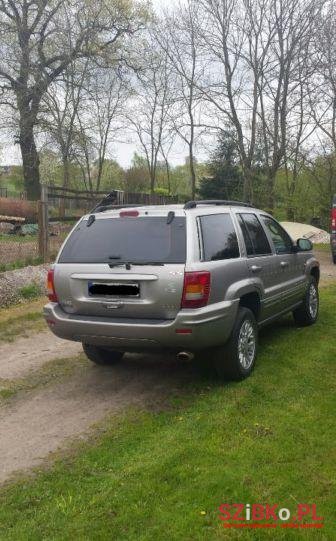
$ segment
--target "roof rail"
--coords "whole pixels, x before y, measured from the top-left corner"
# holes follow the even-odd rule
[[[237,201],[227,200],[197,200],[195,201],[189,201],[185,203],[184,208],[185,210],[190,209],[196,208],[199,205],[210,205],[219,206],[223,205],[230,206],[235,206],[254,207],[251,204]]]

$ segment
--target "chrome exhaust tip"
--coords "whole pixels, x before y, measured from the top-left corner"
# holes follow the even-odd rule
[[[177,354],[177,358],[179,361],[186,362],[192,361],[194,357],[194,354],[190,352],[182,351]]]

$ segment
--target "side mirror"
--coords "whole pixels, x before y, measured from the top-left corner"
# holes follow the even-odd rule
[[[313,247],[313,246],[312,242],[308,239],[304,238],[299,238],[297,241],[297,245],[298,251],[312,251]]]

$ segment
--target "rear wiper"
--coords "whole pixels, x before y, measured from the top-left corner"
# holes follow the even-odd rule
[[[144,266],[148,265],[157,266],[164,266],[165,264],[165,263],[153,261],[149,261],[147,262],[132,262],[133,265],[140,265]]]
[[[146,266],[150,265],[155,266],[163,266],[166,264],[162,262],[152,261],[141,262],[135,261],[117,261],[119,262],[114,262],[108,263],[110,267],[120,266],[124,265],[129,266],[133,265]]]

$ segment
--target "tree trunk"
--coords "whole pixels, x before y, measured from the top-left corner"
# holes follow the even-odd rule
[[[193,200],[195,199],[196,191],[196,177],[194,160],[193,151],[193,147],[192,143],[190,144],[189,145],[189,164],[190,170],[191,190],[191,199]]]
[[[274,202],[275,204],[274,197],[275,173],[274,172],[270,172],[267,181],[267,187],[268,191],[267,196],[266,202],[267,200],[267,211],[272,214],[274,209]]]
[[[68,189],[69,185],[69,161],[68,156],[64,155],[63,158],[63,187]],[[60,218],[64,218],[65,216],[65,198],[61,198],[60,200],[59,213]]]
[[[28,200],[38,200],[40,197],[40,186],[39,163],[39,156],[36,147],[33,129],[33,125],[31,122],[27,127],[26,123],[20,122],[20,135],[19,139],[22,158],[23,172],[24,184]],[[25,112],[20,112],[21,119],[24,118]]]
[[[250,167],[245,167],[247,168],[243,168],[243,201],[246,203],[253,203],[253,175]]]
[[[286,216],[287,214],[287,220],[293,222],[291,221],[295,221],[295,216],[294,209],[291,207],[287,207]]]
[[[150,192],[153,196],[155,189],[155,170],[154,172],[152,168],[150,171]]]

